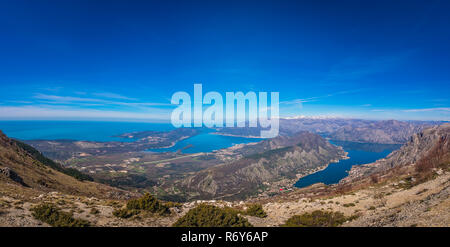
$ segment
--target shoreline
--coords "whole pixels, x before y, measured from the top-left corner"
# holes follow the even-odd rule
[[[209,134],[211,134],[225,136],[235,137],[246,138],[261,139],[265,139],[267,138],[263,138],[259,136],[249,136],[239,135],[229,134],[217,132],[213,132]]]

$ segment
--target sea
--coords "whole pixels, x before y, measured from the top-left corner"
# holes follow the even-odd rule
[[[144,131],[169,131],[175,128],[169,123],[155,123],[133,122],[101,122],[79,121],[0,121],[0,129],[9,137],[21,140],[63,140],[98,141],[98,142],[119,141],[124,142],[136,140],[131,139],[127,139],[116,137],[119,135],[125,133]],[[233,146],[237,144],[262,141],[257,138],[252,138],[225,136],[214,134],[214,130],[210,129],[202,128],[201,133],[193,137],[177,142],[174,146],[169,148],[153,149],[147,150],[153,152],[172,152],[180,150],[185,153],[209,152]]]

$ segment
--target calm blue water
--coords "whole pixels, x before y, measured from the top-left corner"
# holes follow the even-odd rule
[[[347,176],[349,171],[353,165],[360,165],[370,163],[385,157],[394,150],[398,149],[402,145],[378,144],[370,144],[347,142],[342,142],[334,141],[333,144],[341,146],[348,152],[349,159],[340,161],[336,163],[332,163],[324,170],[311,174],[300,179],[295,183],[295,187],[302,188],[316,183],[335,184]]]
[[[157,149],[151,149],[147,151],[156,152],[174,152],[181,149],[183,153],[188,153],[209,152],[220,149],[230,147],[237,144],[254,142],[258,142],[262,140],[258,138],[248,138],[240,137],[224,136],[212,134],[213,130],[205,130],[200,134],[195,136],[181,141],[174,146],[169,148]]]
[[[34,140],[38,139],[51,140],[63,139],[93,141],[120,141],[124,142],[133,140],[114,137],[120,134],[139,131],[166,131],[174,129],[173,125],[166,123],[144,123],[122,122],[104,122],[60,121],[0,121],[0,130],[10,137],[22,140]],[[148,151],[157,152],[169,152],[183,149],[183,153],[210,152],[214,150],[231,147],[236,144],[261,141],[261,139],[223,136],[211,134],[212,130],[203,129],[201,134],[185,140],[178,142],[174,147],[162,149],[152,149]],[[182,149],[188,146],[189,144],[190,148]]]
[[[172,124],[150,123],[114,122],[98,122],[64,121],[0,121],[0,130],[10,137],[23,140],[32,140],[41,139],[50,140],[65,139],[91,141],[134,141],[122,138],[112,137],[117,135],[130,132],[151,130],[156,131],[173,129]]]

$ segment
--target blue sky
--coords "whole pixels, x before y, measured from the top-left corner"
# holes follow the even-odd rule
[[[450,1],[443,1],[200,1],[0,1],[0,84],[1,88],[0,119],[105,119],[166,121],[174,107],[169,104],[172,94],[178,91],[193,92],[193,83],[203,83],[203,91],[253,91],[280,92],[280,112],[282,116],[329,116],[377,119],[450,120],[450,14]]]

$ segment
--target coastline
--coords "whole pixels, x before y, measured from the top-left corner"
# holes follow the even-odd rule
[[[253,136],[237,135],[229,134],[217,132],[213,132],[209,134],[211,134],[225,136],[235,137],[246,138],[262,139],[266,139],[267,138],[263,138],[259,136]]]
[[[293,191],[299,189],[303,189],[314,185],[319,183],[312,184],[308,186],[300,188],[295,186],[297,181],[302,178],[321,171],[326,169],[330,164],[340,162],[338,161],[349,159],[348,152],[344,151],[344,155],[342,155],[337,159],[333,160],[322,166],[312,169],[307,170],[303,173],[296,174],[296,178],[292,179],[286,178],[280,180],[269,185],[267,189],[257,195],[247,198],[250,199],[258,199],[272,197],[268,194],[273,193],[284,193],[289,191]]]
[[[175,141],[172,141],[170,145],[165,146],[156,148],[153,148],[145,150],[146,151],[148,151],[153,152],[150,150],[155,149],[164,149],[174,147],[177,143],[186,139],[188,139],[193,136],[186,136],[182,137]],[[172,151],[168,151],[166,152],[170,152]],[[177,151],[173,151],[171,152],[175,152]]]

